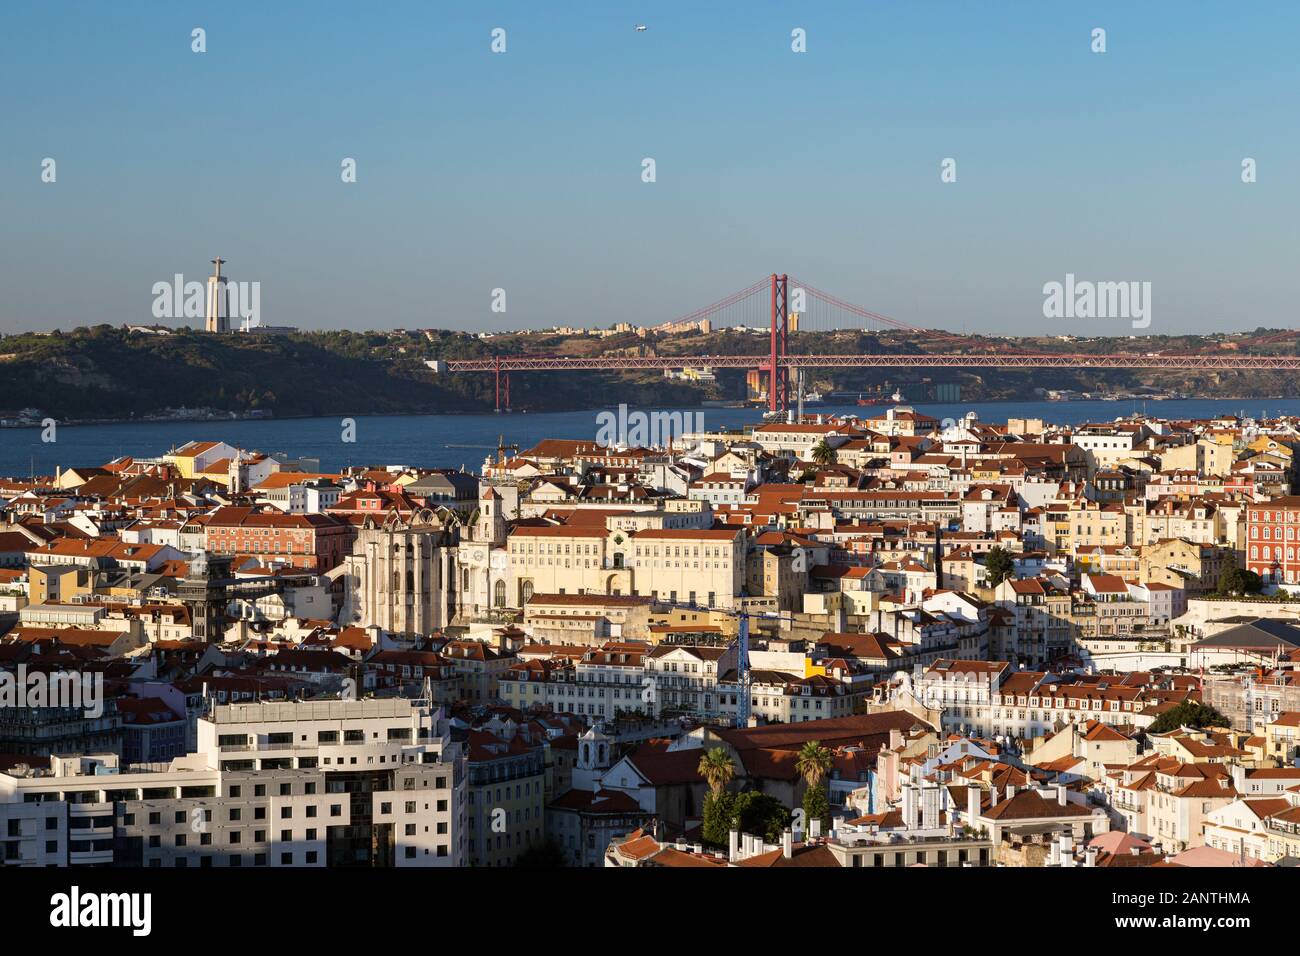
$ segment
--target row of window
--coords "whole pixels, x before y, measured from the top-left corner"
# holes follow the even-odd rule
[[[1283,528],[1277,528],[1275,535],[1272,527],[1266,526],[1262,528],[1255,526],[1251,526],[1250,533],[1251,538],[1268,540],[1269,539],[1283,540]],[[1293,527],[1287,527],[1285,530],[1285,540],[1295,540],[1297,530]]]
[[[1250,558],[1253,560],[1283,560],[1283,550],[1281,546],[1271,547],[1267,545],[1260,547],[1252,545],[1250,549]],[[1289,545],[1286,549],[1286,560],[1295,560],[1295,548]]]
[[[195,810],[202,809],[202,821],[211,823],[213,816],[211,808],[196,808],[176,811],[173,815],[173,823],[185,825]],[[227,822],[242,822],[242,808],[233,807],[227,809]],[[162,813],[158,811],[150,811],[147,816],[148,824],[152,826],[161,826]],[[253,820],[266,820],[267,807],[258,806],[253,808]],[[280,809],[279,819],[293,819],[293,806],[283,805]],[[133,826],[136,822],[136,815],[133,811],[123,814],[123,826]],[[329,817],[342,817],[342,804],[330,804]],[[306,818],[316,818],[318,814],[318,806],[313,804],[304,808]]]

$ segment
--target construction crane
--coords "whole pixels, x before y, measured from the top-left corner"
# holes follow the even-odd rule
[[[520,449],[517,444],[505,444],[503,435],[499,435],[499,441],[496,449],[497,453],[497,463],[498,467],[504,466],[507,460],[505,453],[509,450],[518,456]]]
[[[747,727],[752,713],[752,679],[749,653],[750,649],[750,617],[776,621],[794,621],[792,618],[773,611],[763,612],[752,612],[744,609],[714,608],[696,604],[671,601],[654,601],[660,606],[702,613],[720,613],[736,617],[738,626],[736,638],[732,645],[736,654],[736,666],[739,689],[734,724],[737,728]]]

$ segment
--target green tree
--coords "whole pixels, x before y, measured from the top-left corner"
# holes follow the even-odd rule
[[[832,766],[833,756],[829,750],[821,745],[816,739],[804,743],[796,759],[796,769],[804,778],[809,788],[815,788],[820,785]]]
[[[706,796],[703,810],[702,833],[705,842],[714,846],[726,846],[734,815],[732,795],[727,793],[726,788],[735,775],[736,767],[731,755],[723,747],[714,747],[701,756],[697,770],[708,784],[710,791]]]
[[[552,838],[548,837],[544,841],[530,845],[525,851],[516,858],[515,866],[521,868],[561,868],[568,865],[562,847]]]
[[[803,802],[806,820],[810,823],[815,819],[821,820],[823,827],[829,825],[829,804],[823,786],[823,782],[830,770],[833,763],[833,754],[818,741],[814,740],[805,742],[800,750],[795,763],[796,770],[802,775],[807,785]]]
[[[824,787],[820,786],[815,788],[808,788],[805,792],[802,805],[806,821],[820,820],[824,831],[829,827],[830,817],[828,798]]]
[[[1229,727],[1231,722],[1215,709],[1198,701],[1188,700],[1176,705],[1157,718],[1146,730],[1151,734],[1161,734],[1184,726],[1193,728],[1216,727]]]
[[[727,848],[731,829],[756,835],[771,843],[779,842],[785,828],[790,825],[791,812],[774,798],[758,791],[749,791],[733,794],[726,791],[706,796],[701,828],[703,841],[710,846]]]
[[[985,559],[986,576],[990,587],[996,587],[1004,580],[1014,575],[1014,564],[1010,553],[1002,547],[993,547],[988,552]]]
[[[698,765],[697,771],[708,783],[712,795],[717,796],[723,793],[727,785],[734,777],[736,770],[734,761],[725,749],[721,747],[716,747],[707,751],[701,758]]]
[[[823,438],[811,449],[811,456],[813,461],[821,465],[827,465],[836,462],[836,453]]]
[[[1232,565],[1222,571],[1217,584],[1217,593],[1224,595],[1233,595],[1258,594],[1263,588],[1262,578],[1255,572]]]
[[[742,832],[753,834],[762,837],[767,843],[779,843],[785,828],[790,825],[791,813],[775,798],[757,791],[746,791],[736,796],[732,803],[732,826]]]
[[[734,815],[733,811],[734,795],[724,792],[706,794],[701,825],[703,843],[715,847],[727,847],[729,842],[729,832],[732,828]]]

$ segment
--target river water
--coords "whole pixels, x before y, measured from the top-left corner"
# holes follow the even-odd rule
[[[44,441],[41,428],[0,428],[0,476],[51,475],[56,467],[97,466],[122,455],[154,457],[191,439],[224,441],[242,448],[320,458],[324,470],[359,464],[478,468],[500,439],[526,450],[544,438],[595,439],[600,428],[599,408],[582,412],[355,417],[355,442],[346,442],[341,418],[191,422],[160,422],[57,426],[52,443]],[[1035,417],[1062,424],[1109,420],[1138,412],[1164,418],[1206,418],[1225,413],[1300,415],[1300,399],[1212,400],[1187,399],[1160,401],[1005,402],[913,405],[917,410],[941,419],[975,411],[983,421],[1002,422],[1011,417]],[[759,408],[706,408],[646,410],[684,412],[701,414],[706,428],[736,427],[761,421]],[[805,414],[842,412],[878,415],[883,409],[829,404],[805,408]]]

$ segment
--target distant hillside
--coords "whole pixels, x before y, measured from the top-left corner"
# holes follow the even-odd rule
[[[494,408],[493,375],[436,375],[423,364],[427,358],[483,357],[493,354],[474,337],[455,333],[395,335],[333,332],[282,336],[235,334],[218,336],[184,329],[161,336],[100,325],[66,332],[10,336],[0,341],[0,410],[13,412],[31,406],[61,420],[124,419],[154,414],[171,407],[209,408],[235,412],[264,410],[278,417],[325,415],[482,412]],[[699,391],[652,377],[639,383],[619,382],[619,375],[514,376],[511,397],[516,408],[557,410],[591,407],[593,395],[607,395],[611,401],[698,402]]]
[[[248,334],[213,335],[184,329],[162,335],[101,325],[62,333],[12,335],[0,340],[0,412],[32,407],[61,420],[124,419],[155,414],[169,408],[209,408],[239,413],[262,409],[278,417],[322,415],[483,412],[495,405],[492,374],[435,374],[423,364],[428,360],[519,354],[593,355],[620,352],[642,355],[766,354],[767,337],[725,330],[706,335],[590,337],[547,333],[509,334],[485,338],[452,331],[321,332],[279,336]],[[1087,391],[1152,388],[1203,397],[1260,398],[1300,397],[1300,386],[1289,372],[1195,374],[1163,371],[817,369],[809,371],[807,385],[822,391],[873,392],[900,387],[912,402],[932,401],[940,384],[959,384],[962,401],[1042,398],[1045,389]],[[665,380],[659,373],[517,373],[511,376],[512,406],[535,411],[583,409],[621,403],[667,406],[696,404],[704,399],[742,399],[745,370],[719,370],[717,383],[698,385]],[[1232,335],[1126,338],[972,338],[965,348],[1100,353],[1135,351],[1274,353],[1296,354],[1296,333],[1259,331]],[[800,333],[792,338],[792,352],[864,354],[954,349],[908,333]]]

